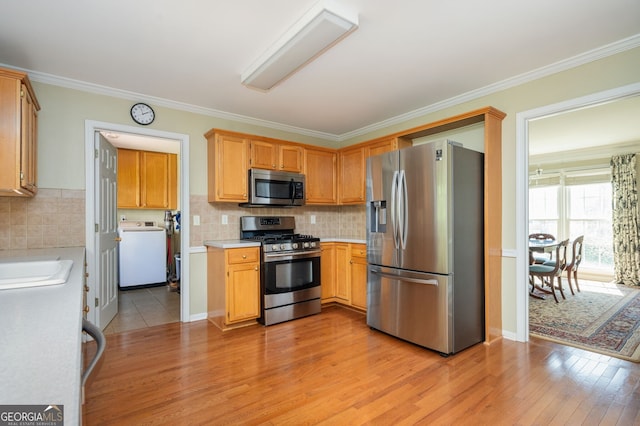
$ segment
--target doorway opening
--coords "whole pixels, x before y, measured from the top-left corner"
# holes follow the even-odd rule
[[[154,151],[175,152],[178,156],[178,208],[184,220],[181,220],[179,247],[175,247],[174,251],[181,253],[180,260],[180,292],[176,294],[179,298],[179,320],[186,323],[190,320],[189,301],[189,220],[189,139],[188,135],[143,128],[86,120],[85,125],[86,220],[87,273],[88,300],[95,300],[95,308],[89,311],[88,316],[93,323],[98,324],[104,329],[111,318],[100,318],[99,302],[101,295],[106,293],[101,286],[105,283],[96,283],[101,260],[95,245],[100,236],[96,236],[103,213],[97,209],[99,192],[102,190],[96,186],[96,166],[94,141],[97,135],[114,135],[127,136],[122,138],[123,142],[116,142],[117,146]],[[134,141],[133,145],[128,144],[124,140]],[[113,276],[113,280],[117,288],[117,279]],[[140,220],[146,220],[145,216],[140,216]],[[145,148],[139,143],[144,143]],[[155,145],[153,149],[148,148]]]
[[[572,111],[604,104],[625,98],[640,95],[640,84],[638,83],[555,104],[550,105],[516,114],[516,293],[516,341],[529,341],[528,271],[529,257],[528,253],[529,203],[528,197],[529,191],[529,153],[530,149],[529,126],[535,120],[546,118]]]

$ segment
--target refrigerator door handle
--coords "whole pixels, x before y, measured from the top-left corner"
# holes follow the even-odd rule
[[[401,275],[386,273],[376,269],[370,269],[370,273],[378,275],[382,277],[397,280],[401,280],[407,282],[430,285],[438,286],[438,281],[434,279],[421,279],[417,278],[405,277]]]
[[[398,233],[398,227],[397,206],[399,202],[397,196],[397,192],[399,175],[399,171],[394,171],[392,180],[391,197],[391,223],[393,231],[394,242],[396,250],[399,246]]]
[[[406,246],[408,231],[408,201],[407,188],[406,175],[404,170],[401,170],[400,175],[398,187],[398,196],[401,201],[398,203],[399,207],[399,211],[398,215],[399,219],[399,231],[401,248],[406,250]]]

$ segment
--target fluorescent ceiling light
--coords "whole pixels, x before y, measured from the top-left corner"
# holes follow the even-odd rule
[[[241,82],[246,86],[264,91],[268,91],[324,52],[358,27],[358,14],[342,9],[338,3],[326,1],[321,1],[315,5],[300,19],[245,72],[241,76]]]

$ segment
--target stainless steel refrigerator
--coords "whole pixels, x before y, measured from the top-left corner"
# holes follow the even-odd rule
[[[452,354],[484,340],[484,299],[483,154],[466,148],[448,139],[370,157],[367,161],[367,258],[368,262],[367,303],[367,323],[370,327],[447,355]]]

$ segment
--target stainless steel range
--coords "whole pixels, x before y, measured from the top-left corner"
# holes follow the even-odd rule
[[[321,311],[320,250],[319,238],[294,233],[295,225],[295,218],[291,216],[274,217],[270,216],[243,216],[241,220],[241,238],[261,241],[262,260],[261,265],[261,316],[258,321],[266,326],[318,313]]]

